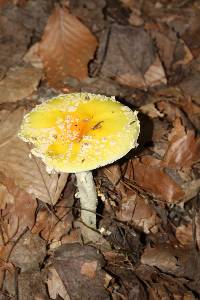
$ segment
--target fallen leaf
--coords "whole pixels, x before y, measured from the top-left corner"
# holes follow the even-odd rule
[[[16,244],[13,249],[9,259],[10,263],[11,262],[16,266],[20,268],[21,272],[30,272],[39,270],[42,263],[46,255],[46,242],[37,235],[32,233],[28,230],[20,239]]]
[[[195,136],[195,132],[192,130],[188,130],[182,125],[181,121],[178,117],[174,122],[174,126],[168,138],[170,143],[169,144],[167,151],[164,157],[164,160],[169,167],[174,168],[189,167],[196,162],[200,160],[200,139]]]
[[[166,24],[153,22],[154,23],[146,23],[145,27],[150,33],[152,37],[155,41],[159,51],[159,55],[167,71],[169,71],[171,67],[173,62],[175,49],[177,42],[177,37],[175,32],[169,28]]]
[[[188,290],[188,285],[187,287],[188,280],[183,278],[184,277],[179,278],[168,273],[160,272],[158,268],[154,267],[151,267],[147,265],[140,264],[137,269],[136,272],[137,276],[144,284],[148,286],[147,292],[148,296],[148,299],[158,300],[162,300],[164,299],[168,300],[175,299],[177,300],[182,299],[191,299],[193,300],[197,298],[193,297],[193,293],[189,291]],[[194,283],[198,285],[198,282]],[[173,295],[173,298],[170,297]]]
[[[8,16],[3,15],[4,11],[2,8],[1,12],[0,21],[0,40],[4,42],[1,43],[0,52],[0,79],[2,79],[3,78],[10,67],[15,66],[20,62],[24,54],[26,53],[28,44],[30,43],[30,39],[31,33],[21,22],[17,22]],[[11,8],[11,9],[13,13],[13,8]]]
[[[69,231],[71,230],[73,218],[72,212],[72,208],[74,201],[75,186],[72,182],[68,182],[65,193],[64,198],[59,201],[54,207],[54,211],[52,212],[46,208],[43,208],[38,211],[35,224],[32,230],[33,233],[41,234],[39,235],[48,242],[53,243],[60,242],[65,243],[65,239],[69,239]]]
[[[192,223],[188,223],[190,224],[184,225],[184,224],[177,227],[176,230],[176,237],[180,244],[184,246],[192,246],[194,242],[192,228]]]
[[[93,260],[95,261],[86,262],[82,264],[81,269],[81,274],[86,276],[91,279],[95,278],[97,269],[97,261]]]
[[[63,299],[66,300],[70,300],[70,298],[62,281],[59,276],[54,267],[50,267],[48,271],[48,277],[47,281],[48,291],[51,298],[52,299],[57,299],[57,296],[59,296]]]
[[[105,300],[110,299],[109,295],[104,286],[104,281],[106,276],[106,272],[101,269],[104,264],[103,256],[94,247],[86,246],[87,245],[82,246],[76,243],[77,244],[72,244],[64,245],[57,249],[55,253],[55,259],[53,264],[65,287],[69,295],[70,299],[82,299],[86,300],[93,299],[99,299]],[[86,276],[85,271],[87,274],[90,274],[90,276]],[[83,265],[89,263],[88,265]],[[91,272],[91,267],[93,271]],[[96,270],[94,273],[94,268]],[[91,273],[93,276],[91,277]]]
[[[154,103],[149,103],[147,104],[146,104],[140,107],[140,111],[145,114],[149,116],[151,118],[156,118],[160,117],[160,118],[164,117],[164,114],[162,113],[156,108]]]
[[[30,47],[26,54],[24,55],[23,59],[26,63],[30,63],[33,67],[41,69],[43,69],[43,64],[41,58],[39,56],[39,43],[35,43],[34,45]]]
[[[186,180],[188,181],[182,184],[182,188],[185,193],[185,194],[182,200],[184,201],[182,202],[187,202],[189,200],[193,198],[198,194],[200,185],[200,178],[198,179],[190,180]]]
[[[108,48],[106,52],[106,56],[102,62],[101,75],[107,78],[113,78],[119,83],[130,87],[141,88],[147,87],[145,82],[144,75],[149,68],[155,60],[155,56],[154,52],[153,43],[149,35],[144,29],[140,28],[136,28],[129,26],[124,26],[113,24],[108,38],[109,38]],[[103,50],[100,48],[97,54],[97,58]]]
[[[80,243],[82,242],[81,233],[80,229],[78,228],[74,228],[76,229],[71,230],[69,234],[68,235],[64,235],[61,240],[62,245],[63,244],[67,244],[70,243],[68,244],[75,243]]]
[[[53,211],[52,213],[46,209],[41,209],[38,213],[37,215],[35,224],[32,230],[32,232],[36,234],[40,234],[43,239],[50,243],[60,241],[65,238],[71,228],[73,219],[72,214],[72,213],[63,206],[62,211],[64,215],[65,216],[58,217],[57,214],[53,214]],[[66,205],[68,205],[67,202]]]
[[[81,80],[87,78],[88,74],[88,63],[94,56],[97,45],[96,38],[91,33],[88,28],[83,25],[77,18],[70,14],[68,10],[57,6],[50,17],[46,26],[45,31],[39,46],[39,54],[42,59],[46,73],[47,80],[52,87],[61,88],[65,87],[64,80],[68,77],[73,77]]]
[[[100,170],[109,180],[113,186],[113,190],[114,189],[119,192],[119,194],[125,195],[125,189],[123,184],[121,180],[122,178],[122,173],[119,164],[114,164],[107,166]]]
[[[28,299],[39,300],[44,300],[49,299],[46,288],[45,284],[45,280],[44,276],[42,272],[36,271],[32,271],[34,272],[23,272],[19,274],[18,279],[18,293],[19,299],[24,300]]]
[[[1,260],[0,267],[0,287],[2,287],[3,282],[5,278],[4,275],[5,277],[5,272],[7,268],[8,264],[9,257],[13,247],[14,246],[10,243],[5,244],[7,245],[2,245],[2,243],[1,242],[0,249],[0,262]],[[8,269],[9,271],[9,268]]]
[[[198,104],[200,104],[200,89],[199,80],[200,72],[198,71],[197,71],[190,74],[180,82],[179,86],[182,91],[183,91],[186,96],[191,97],[191,99],[195,101]]]
[[[164,69],[160,60],[158,56],[156,56],[155,60],[144,74],[145,84],[148,87],[152,87],[157,86],[163,84],[167,84],[167,80],[166,78]]]
[[[158,230],[158,225],[160,221],[155,211],[151,207],[146,200],[136,194],[136,192],[132,191],[128,193],[127,192],[127,196],[122,198],[121,208],[120,209],[118,213],[117,211],[117,218],[122,221],[125,222],[129,222],[129,224],[133,224],[134,226],[138,227],[144,232],[147,234],[151,232],[156,233]]]
[[[60,196],[61,191],[62,191],[67,179],[68,175],[63,173],[59,176],[58,174],[48,174],[45,166],[40,160],[34,157],[30,158],[30,147],[25,143],[18,138],[17,135],[24,113],[24,108],[20,108],[7,115],[7,118],[0,123],[1,128],[0,147],[0,171],[4,173],[7,177],[12,178],[15,182],[20,188],[25,190],[27,193],[32,194],[39,198],[41,200],[50,204],[55,204]]]
[[[192,123],[195,127],[196,129],[200,131],[200,106],[198,105],[193,101],[192,101],[191,97],[187,97],[183,99],[179,102],[179,104],[181,108],[189,118]]]
[[[119,299],[129,299],[148,300],[147,296],[146,291],[142,283],[138,278],[133,270],[127,265],[128,261],[127,262],[127,257],[118,251],[114,250],[110,251],[108,251],[104,252],[104,257],[106,258],[107,264],[106,266],[108,271],[113,275],[113,277],[112,281],[109,287],[109,289],[111,292],[113,299],[118,299],[120,294],[121,296]],[[118,278],[116,279],[118,280],[114,282],[113,278]]]
[[[140,159],[138,158],[133,160],[132,163],[133,165],[134,179],[138,185],[152,193],[157,197],[163,201],[170,203],[176,203],[180,201],[184,195],[184,193],[180,186],[168,175],[164,171],[164,166],[163,161],[157,159],[151,156],[144,156]]]
[[[200,278],[199,274],[200,264],[199,256],[197,251],[193,249],[176,248],[169,245],[158,245],[154,247],[147,247],[142,255],[141,259],[141,263],[150,266],[154,266],[163,272],[174,275],[174,276],[193,279],[194,281],[198,282]]]
[[[0,82],[0,103],[15,102],[19,100],[23,99],[30,95],[36,90],[42,75],[42,74],[41,70],[31,67],[16,67],[18,68],[10,69],[5,78],[3,78]]]
[[[183,39],[186,43],[192,53],[197,58],[200,52],[200,48],[199,29],[200,31],[199,18],[200,16],[199,9],[195,9],[195,6],[193,10],[189,10],[190,15],[183,13],[183,17],[184,15],[186,18],[186,14],[188,15],[187,18],[187,24],[190,25],[185,28],[187,28],[183,35],[182,36]]]
[[[184,56],[178,60],[174,63],[173,67],[176,68],[176,66],[181,65],[186,65],[190,63],[193,59],[193,56],[190,50],[187,46],[183,40],[180,40],[180,44],[182,44],[182,47],[180,48],[184,48],[180,50],[182,50],[183,53],[184,51]]]
[[[195,225],[195,236],[196,244],[199,251],[200,249],[200,213],[199,208],[196,213],[194,221]]]
[[[0,183],[5,186],[9,194],[11,194],[14,201],[7,204],[4,210],[3,209],[1,214],[2,222],[2,237],[5,243],[7,243],[11,240],[16,241],[27,228],[32,229],[35,222],[35,212],[37,207],[37,203],[35,199],[30,195],[22,190],[16,185],[12,179],[5,176],[0,171]]]
[[[146,248],[141,258],[141,262],[142,264],[146,264],[150,266],[155,266],[159,268],[165,272],[169,272],[172,273],[176,271],[178,267],[177,263],[177,259],[173,250],[172,248],[166,247],[158,246],[154,248],[149,248],[151,247]]]
[[[9,192],[6,186],[0,183],[0,198],[1,200],[0,204],[0,208],[1,210],[5,209],[7,204],[10,203],[14,203],[14,198],[12,194],[10,193]]]

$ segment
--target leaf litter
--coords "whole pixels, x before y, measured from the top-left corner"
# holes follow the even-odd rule
[[[198,1],[147,1],[139,2],[134,0],[64,1],[60,5],[54,1],[38,0],[0,1],[0,37],[2,44],[0,51],[0,124],[1,128],[0,145],[0,275],[1,299],[62,299],[66,300],[91,299],[154,299],[199,299],[200,261],[200,212],[199,208],[200,168],[200,151],[199,63],[200,51],[198,34],[200,9]],[[49,174],[41,161],[30,155],[31,146],[26,145],[16,136],[24,114],[34,106],[52,96],[70,91],[85,91],[117,96],[120,101],[140,111],[141,129],[138,148],[119,161],[96,171],[95,176],[99,204],[97,212],[98,226],[101,233],[101,239],[85,242],[80,221],[80,205],[76,197],[76,183],[73,174]]]

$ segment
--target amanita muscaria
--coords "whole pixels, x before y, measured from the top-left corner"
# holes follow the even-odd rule
[[[130,150],[136,146],[140,128],[137,112],[132,110],[126,106],[117,101],[112,97],[87,93],[73,93],[55,97],[37,106],[25,116],[19,133],[19,137],[33,145],[32,153],[43,160],[49,170],[54,170],[58,172],[76,173],[78,192],[81,205],[81,217],[83,222],[90,227],[96,228],[96,217],[97,195],[95,186],[91,170],[104,166],[113,162],[127,154]]]

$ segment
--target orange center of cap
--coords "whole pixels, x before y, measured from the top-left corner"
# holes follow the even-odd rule
[[[65,125],[66,139],[70,141],[80,142],[82,140],[83,136],[87,134],[90,131],[91,127],[90,122],[91,118],[86,118],[80,119],[77,117],[69,115],[67,115],[66,121]]]

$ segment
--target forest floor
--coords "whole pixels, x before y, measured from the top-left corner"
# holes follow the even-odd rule
[[[180,0],[71,0],[67,1],[39,0],[0,0],[0,219],[0,299],[41,300],[51,299],[70,300],[128,300],[172,300],[187,300],[200,299],[200,140],[198,135],[200,125],[200,1]],[[18,131],[24,115],[39,103],[56,95],[71,92],[87,92],[113,96],[122,103],[139,112],[141,130],[137,147],[126,156],[112,164],[95,170],[94,177],[98,195],[98,228],[101,233],[95,241],[89,241],[84,236],[80,219],[80,205],[76,196],[76,180],[74,174],[49,174],[40,159],[30,156],[30,146],[18,138]]]

